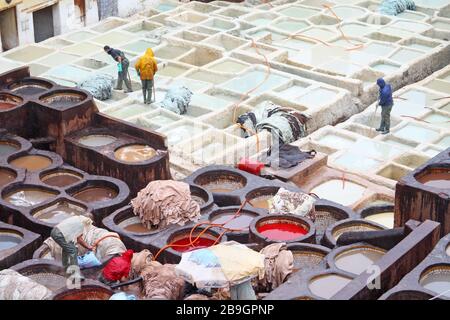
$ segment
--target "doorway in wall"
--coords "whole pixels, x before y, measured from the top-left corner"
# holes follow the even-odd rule
[[[35,42],[40,42],[54,36],[55,32],[54,33],[53,10],[53,6],[50,6],[33,12],[33,18],[34,32]]]
[[[81,24],[85,26],[86,24],[86,0],[74,0],[74,11],[76,22],[81,22]]]
[[[13,48],[19,45],[18,32],[17,25],[16,7],[11,8],[0,11],[0,32],[1,44],[2,52]]]

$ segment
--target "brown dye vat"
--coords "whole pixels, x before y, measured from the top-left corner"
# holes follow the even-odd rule
[[[52,160],[44,156],[36,155],[26,155],[28,156],[23,156],[15,159],[10,162],[10,166],[11,165],[17,168],[25,169],[29,171],[38,171],[46,168],[52,165]]]
[[[52,300],[109,300],[113,293],[111,290],[98,286],[87,286],[80,289],[72,289],[55,294]]]
[[[118,194],[114,189],[106,187],[90,187],[85,189],[74,194],[73,197],[77,199],[86,203],[90,203],[111,200],[117,197]]]
[[[13,205],[21,207],[30,207],[41,203],[51,198],[56,196],[57,194],[49,191],[43,190],[36,188],[26,188],[22,189],[18,189],[11,193],[7,194],[4,198],[6,201]]]
[[[17,106],[17,104],[10,103],[8,102],[4,102],[0,101],[0,111],[5,111],[13,108]]]
[[[144,234],[157,230],[155,229],[149,229],[141,223],[140,218],[136,216],[137,217],[132,217],[125,220],[118,224],[119,227],[123,228],[123,230],[134,233],[140,233]]]
[[[345,225],[347,224],[340,225],[337,229],[332,231],[332,235],[335,240],[338,240],[339,237],[346,232],[357,232],[368,231],[372,231],[383,230],[381,229],[383,228],[372,225],[363,223],[364,222],[358,222],[357,224],[353,224]]]
[[[442,168],[444,169],[435,169],[427,170],[423,173],[416,177],[417,181],[427,186],[428,186],[441,189],[450,189],[450,169],[446,169]]]
[[[16,96],[4,93],[0,93],[0,111],[5,111],[13,108],[22,103],[24,101],[21,98]]]
[[[370,266],[377,262],[386,252],[385,250],[367,246],[361,246],[343,251],[334,258],[334,262],[337,268],[344,271],[354,274],[359,275],[365,271]]]
[[[450,298],[450,265],[435,265],[428,269],[421,277],[419,281],[420,285],[425,288],[433,292],[442,297]]]
[[[331,210],[328,211],[324,209],[318,209],[316,206],[314,218],[314,223],[316,230],[316,242],[319,243],[323,237],[327,228],[332,225],[341,220],[348,218],[348,214],[344,212]]]
[[[0,188],[10,183],[15,180],[17,176],[16,173],[11,170],[7,169],[4,169],[0,168]]]
[[[200,175],[195,179],[194,183],[197,184],[211,192],[216,193],[229,193],[243,188],[246,186],[247,182],[245,177],[241,175],[234,172],[223,170],[225,171],[212,171],[204,173]]]
[[[147,161],[153,158],[156,154],[156,150],[148,145],[129,145],[120,148],[116,150],[114,154],[115,158],[121,161],[131,163]]]
[[[324,247],[309,244],[293,243],[287,245],[287,249],[291,251],[294,259],[293,263],[294,267],[293,268],[294,272],[300,271],[301,272],[306,272],[320,268],[326,269],[326,264],[324,259],[330,251],[329,249]]]
[[[266,196],[261,196],[251,200],[249,202],[253,207],[263,209],[269,210],[270,206],[270,202],[273,198],[273,196],[265,195]]]
[[[0,141],[0,157],[3,157],[19,150],[20,149],[17,145],[7,141]]]
[[[53,292],[54,292],[63,288],[67,285],[67,278],[61,275],[55,273],[45,272],[41,272],[37,273],[34,273],[27,275],[27,277],[40,284],[46,287]]]
[[[42,221],[46,223],[52,224],[56,224],[70,217],[77,215],[83,215],[83,216],[87,215],[86,209],[80,206],[70,203],[66,201],[61,201],[46,208],[40,210],[33,213],[33,217]]]
[[[277,193],[279,189],[279,187],[261,187],[263,188],[258,188],[249,192],[246,196],[247,201],[255,208],[267,210],[269,210],[270,206],[270,203],[273,198]]]
[[[48,185],[58,187],[66,187],[82,180],[82,176],[73,172],[65,171],[59,171],[51,173],[47,174],[41,178],[41,181]]]
[[[74,106],[79,104],[87,98],[86,94],[79,92],[60,92],[58,93],[53,93],[40,98],[39,100],[44,103],[50,106],[57,108],[64,108]]]
[[[16,94],[24,96],[30,96],[43,93],[49,89],[51,89],[53,85],[50,83],[45,81],[34,79],[25,79],[18,81],[8,86],[9,90]]]
[[[315,277],[311,279],[308,285],[309,288],[312,293],[317,296],[325,299],[329,299],[342,289],[348,284],[352,281],[352,279],[341,275],[331,273],[333,274],[328,274]]]
[[[10,231],[4,230],[0,230],[0,252],[3,250],[7,250],[12,248],[16,246],[22,242],[22,236],[17,233]]]

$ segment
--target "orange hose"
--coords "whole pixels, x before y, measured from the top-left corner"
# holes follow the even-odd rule
[[[94,243],[92,247],[93,247],[95,251],[95,249],[99,244],[99,243],[107,238],[116,238],[120,240],[120,237],[116,235],[107,235],[99,239]]]
[[[249,132],[250,134],[255,136],[256,137],[256,141],[257,145],[256,144],[257,152],[258,154],[260,151],[260,142],[259,138],[258,133],[253,131],[253,130],[247,128],[241,124],[240,123],[236,123],[237,126],[244,130]]]

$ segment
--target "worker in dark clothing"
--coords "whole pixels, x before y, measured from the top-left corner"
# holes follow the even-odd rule
[[[381,132],[383,134],[388,134],[390,131],[390,115],[393,105],[392,89],[391,85],[386,83],[382,78],[377,79],[377,84],[379,87],[379,98],[378,105],[381,106],[381,120],[380,127],[376,130]]]
[[[129,60],[128,60],[123,52],[117,49],[111,48],[109,46],[105,46],[104,51],[111,56],[114,60],[118,62],[118,78],[117,85],[115,89],[116,90],[122,90],[122,84],[124,81],[127,88],[128,89],[124,92],[127,93],[132,92],[131,83],[129,77],[128,69],[129,67]]]

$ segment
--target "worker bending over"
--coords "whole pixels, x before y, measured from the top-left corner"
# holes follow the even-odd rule
[[[381,120],[380,127],[375,131],[379,131],[383,134],[388,134],[390,131],[390,115],[393,105],[392,89],[390,84],[388,84],[381,78],[377,79],[377,84],[379,87],[379,100],[378,105],[381,106]]]
[[[137,72],[140,77],[142,84],[142,88],[143,94],[144,104],[150,104],[152,101],[152,91],[154,84],[154,76],[158,69],[156,61],[154,57],[154,54],[151,48],[148,48],[145,54],[136,61],[138,62],[134,65]]]
[[[118,78],[117,85],[115,89],[116,90],[122,90],[122,84],[124,81],[127,88],[128,89],[124,92],[127,93],[132,92],[131,83],[129,76],[128,70],[129,66],[129,60],[128,60],[123,52],[117,49],[111,48],[109,46],[105,46],[104,51],[112,57],[118,64]]]

